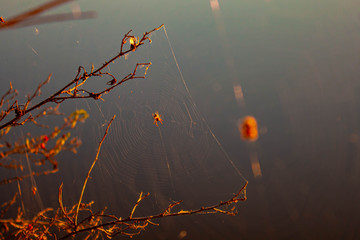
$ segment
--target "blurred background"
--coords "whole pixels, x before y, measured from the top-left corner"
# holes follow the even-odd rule
[[[90,114],[90,119],[74,133],[81,136],[83,144],[77,155],[64,153],[60,157],[60,172],[54,175],[35,178],[41,199],[34,200],[38,207],[57,206],[57,189],[64,182],[64,201],[69,204],[77,200],[85,177],[96,151],[96,146],[105,129],[104,124],[114,114],[118,115],[86,192],[84,201],[95,200],[97,208],[108,207],[108,211],[127,215],[140,191],[151,192],[151,197],[138,214],[154,213],[173,200],[184,200],[184,207],[194,208],[228,199],[248,180],[247,201],[238,205],[238,215],[234,217],[222,215],[201,215],[159,220],[160,227],[151,226],[136,239],[358,239],[360,235],[359,225],[360,175],[360,3],[353,0],[290,0],[236,0],[166,1],[82,0],[65,4],[45,14],[95,10],[98,16],[93,19],[61,22],[0,31],[0,77],[2,93],[6,91],[9,82],[24,95],[33,91],[39,82],[45,80],[49,73],[53,73],[52,81],[43,91],[44,97],[73,79],[80,64],[90,70],[91,64],[98,66],[118,52],[122,38],[131,28],[136,36],[164,24],[166,28],[158,31],[152,35],[153,43],[138,50],[126,60],[122,60],[110,66],[111,72],[119,75],[131,72],[135,62],[153,62],[146,79],[129,82],[104,97],[104,102],[83,101],[66,103],[61,110],[70,114],[74,109],[85,108]],[[5,19],[43,3],[45,1],[1,0],[0,14]],[[259,139],[254,142],[243,141],[239,132],[239,121],[248,115],[256,117],[259,129]],[[31,182],[24,182],[24,202],[31,203]],[[151,115],[157,110],[163,116],[164,124],[156,128]],[[17,190],[17,186],[1,186],[1,196],[10,189]],[[26,200],[26,188],[30,192]]]

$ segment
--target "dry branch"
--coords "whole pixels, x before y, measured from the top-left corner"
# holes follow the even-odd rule
[[[144,196],[140,192],[139,198],[135,204],[131,213],[128,217],[123,219],[108,215],[95,215],[91,217],[96,218],[101,218],[105,223],[100,224],[74,231],[58,239],[66,239],[77,234],[90,231],[95,230],[106,232],[108,237],[112,237],[118,234],[129,235],[131,236],[139,234],[141,230],[144,230],[149,223],[155,225],[152,220],[160,218],[199,214],[208,214],[219,213],[233,216],[237,213],[234,207],[229,210],[221,209],[221,207],[228,206],[234,206],[235,203],[246,201],[246,189],[248,182],[246,182],[239,191],[235,194],[229,199],[223,202],[220,202],[211,206],[201,207],[197,209],[193,210],[182,210],[174,212],[170,212],[173,208],[181,203],[181,201],[176,202],[171,204],[163,211],[155,215],[140,217],[133,217],[134,212],[136,208],[149,194],[147,194]],[[125,231],[134,230],[140,230],[135,232],[130,233]],[[107,222],[105,221],[107,218],[114,219]],[[107,231],[104,227],[108,227]]]
[[[111,124],[115,118],[115,115],[114,115],[107,126],[106,130],[103,137],[99,143],[97,150],[96,156],[88,172],[84,182],[77,207],[76,206],[75,219],[74,223],[75,225],[75,231],[76,229],[78,214],[83,195],[89,178],[93,168],[95,165],[98,159],[98,158],[103,141],[104,143],[105,138],[108,133],[109,127],[110,129]]]
[[[7,116],[13,111],[15,112],[15,116],[4,124],[0,125],[0,129],[3,129],[9,126],[22,125],[33,118],[30,113],[36,109],[40,109],[44,105],[51,102],[57,103],[61,103],[65,100],[83,98],[92,98],[96,100],[101,99],[102,95],[106,94],[121,84],[132,79],[145,78],[146,72],[151,63],[137,63],[133,71],[119,81],[114,76],[108,72],[103,72],[104,69],[110,64],[119,59],[127,54],[136,50],[147,41],[145,40],[151,41],[150,36],[151,33],[158,30],[164,26],[162,25],[148,32],[145,32],[140,40],[135,40],[128,50],[123,50],[127,42],[136,37],[130,35],[131,31],[130,31],[122,38],[120,52],[101,66],[95,70],[92,68],[90,73],[87,72],[84,67],[80,66],[76,75],[75,78],[59,90],[44,100],[41,101],[31,107],[29,105],[34,99],[36,97],[42,86],[49,82],[51,75],[49,75],[48,79],[42,83],[41,82],[32,96],[28,98],[27,102],[23,105],[19,105],[17,100],[14,101],[3,114],[5,114],[3,118]],[[103,77],[106,76],[111,76],[113,84],[109,87],[97,92],[92,92],[85,89],[79,89],[80,86],[83,86],[88,79],[94,77]],[[143,75],[137,75],[137,70],[140,65],[146,67],[145,71]]]

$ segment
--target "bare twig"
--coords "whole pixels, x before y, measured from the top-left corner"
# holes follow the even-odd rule
[[[143,193],[140,193],[139,197],[133,208],[129,217],[131,220],[133,217],[133,215],[137,207],[140,203],[142,201],[151,194],[149,193],[147,193],[147,194],[143,196]]]
[[[3,203],[0,207],[1,208],[2,208],[0,212],[0,218],[2,218],[6,212],[7,212],[11,205],[12,206],[14,204],[18,195],[18,193],[15,193],[13,197],[10,201]]]
[[[16,113],[14,118],[5,123],[0,126],[0,129],[14,125],[20,125],[34,118],[31,116],[25,117],[25,120],[21,121],[19,120],[24,116],[50,102],[60,103],[66,100],[70,99],[87,98],[100,99],[102,95],[108,93],[117,86],[131,79],[141,78],[145,78],[146,72],[151,63],[137,63],[133,71],[133,72],[124,77],[121,81],[117,81],[115,77],[107,72],[102,72],[109,64],[129,53],[136,50],[139,46],[143,45],[146,40],[151,41],[150,36],[151,33],[158,30],[165,25],[158,26],[160,27],[155,28],[149,32],[145,32],[140,40],[133,42],[128,50],[123,51],[125,44],[129,41],[136,38],[130,34],[130,30],[123,38],[121,44],[120,52],[101,66],[95,70],[92,68],[90,73],[87,73],[85,69],[81,66],[78,69],[76,77],[71,81],[59,90],[44,100],[43,100],[31,107],[29,107],[30,101],[34,99],[39,88],[35,91],[34,95],[30,97],[25,105],[21,106],[18,105],[17,101],[12,105]],[[90,92],[85,89],[79,90],[78,87],[85,84],[86,80],[92,77],[100,77],[108,75],[113,77],[114,85],[96,93]],[[137,69],[140,67],[146,67],[144,75],[137,75]],[[49,78],[45,81],[48,82]],[[40,84],[41,86],[45,84]]]
[[[58,168],[55,169],[49,170],[48,170],[40,172],[31,172],[30,174],[17,177],[10,178],[4,179],[0,181],[0,185],[7,184],[17,181],[20,181],[33,176],[38,176],[52,174],[57,172],[58,170]]]
[[[13,89],[12,83],[10,81],[10,87],[8,91],[1,97],[0,104],[0,108],[2,108],[4,103],[6,102],[8,105],[7,109],[5,110],[1,110],[0,115],[0,122],[13,110],[14,102],[10,107],[9,102],[12,100],[16,97],[18,93],[17,90]]]
[[[142,192],[139,198],[134,207],[129,217],[122,219],[118,219],[112,216],[105,215],[103,216],[98,215],[97,217],[107,217],[115,218],[116,220],[107,222],[82,229],[76,230],[58,239],[60,240],[66,239],[82,232],[86,232],[94,230],[99,230],[105,227],[110,226],[109,234],[110,232],[112,237],[113,236],[120,233],[126,235],[130,235],[130,236],[138,234],[140,232],[132,233],[127,233],[124,231],[131,229],[142,229],[146,227],[149,223],[154,224],[151,220],[160,218],[199,214],[203,214],[220,213],[233,216],[237,213],[233,208],[229,210],[225,210],[219,209],[224,206],[228,206],[240,202],[246,201],[246,189],[248,182],[246,182],[242,188],[227,201],[221,202],[211,206],[203,207],[193,210],[182,210],[175,212],[171,212],[172,208],[181,203],[181,201],[176,202],[171,204],[163,211],[155,215],[140,217],[133,217],[133,213],[140,202],[149,195],[142,196]]]
[[[72,220],[68,215],[65,209],[64,208],[63,204],[62,195],[63,184],[61,184],[61,186],[59,188],[59,192],[58,196],[59,204],[61,210],[63,214],[69,222],[71,225],[75,225],[74,224]]]
[[[76,229],[79,209],[82,199],[86,186],[92,170],[96,163],[97,162],[100,151],[103,141],[104,141],[112,122],[115,118],[115,115],[114,115],[107,126],[106,130],[103,137],[99,143],[97,150],[96,156],[88,172],[84,182],[82,190],[80,196],[79,201],[76,208],[75,214],[75,218],[74,222],[75,226],[75,231]]]

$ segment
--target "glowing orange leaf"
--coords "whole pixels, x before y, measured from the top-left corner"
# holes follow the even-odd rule
[[[251,141],[256,141],[258,138],[258,131],[257,122],[255,118],[251,116],[246,116],[242,121],[242,122],[238,124],[238,128],[240,132],[243,139]]]

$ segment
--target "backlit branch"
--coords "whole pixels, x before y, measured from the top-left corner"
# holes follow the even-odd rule
[[[21,125],[33,118],[30,113],[35,110],[50,102],[60,103],[69,99],[88,98],[92,98],[96,100],[101,99],[102,95],[106,94],[116,87],[125,82],[132,79],[145,78],[146,72],[151,63],[137,63],[132,73],[129,74],[119,81],[111,74],[109,72],[103,71],[107,66],[129,53],[135,51],[147,41],[151,42],[150,36],[152,32],[159,30],[163,25],[161,26],[143,34],[142,38],[140,39],[130,35],[131,31],[128,32],[123,38],[121,42],[120,52],[115,56],[96,69],[92,66],[91,70],[88,74],[84,67],[80,66],[76,75],[75,78],[59,90],[47,98],[30,107],[30,103],[37,97],[40,92],[41,87],[49,82],[51,75],[49,75],[48,79],[42,83],[41,82],[33,95],[28,98],[27,102],[23,105],[19,105],[17,100],[6,110],[0,116],[3,118],[8,116],[11,111],[15,111],[15,116],[5,123],[0,126],[0,130],[10,126]],[[97,92],[92,92],[85,89],[79,89],[80,86],[84,87],[87,80],[93,77],[103,77],[108,76],[112,77],[112,80],[105,82],[111,87],[105,87],[104,89]],[[138,75],[137,71],[139,67],[145,67],[145,73],[142,75]],[[130,47],[126,50],[124,50],[125,46],[130,41]],[[6,96],[6,92],[4,96]],[[5,114],[5,116],[1,116]]]
[[[137,235],[149,225],[147,224],[158,225],[151,221],[159,218],[181,216],[185,215],[204,214],[208,214],[219,213],[233,216],[236,215],[235,205],[236,203],[246,201],[246,188],[248,183],[246,182],[242,188],[235,194],[229,199],[223,202],[222,201],[218,203],[211,206],[201,207],[197,209],[191,210],[184,210],[176,211],[172,212],[173,208],[178,205],[183,201],[178,201],[169,205],[165,210],[155,215],[148,216],[142,217],[132,217],[137,207],[149,194],[143,195],[143,193],[140,193],[139,198],[135,204],[129,217],[125,218],[116,218],[115,216],[105,215],[94,215],[85,219],[94,218],[101,218],[101,219],[103,223],[83,228],[72,232],[58,239],[66,239],[70,237],[83,232],[87,232],[91,231],[96,230],[100,231],[104,233],[110,238],[120,234],[132,236]],[[223,207],[233,207],[229,210]],[[106,222],[106,219],[110,219],[111,220]]]

